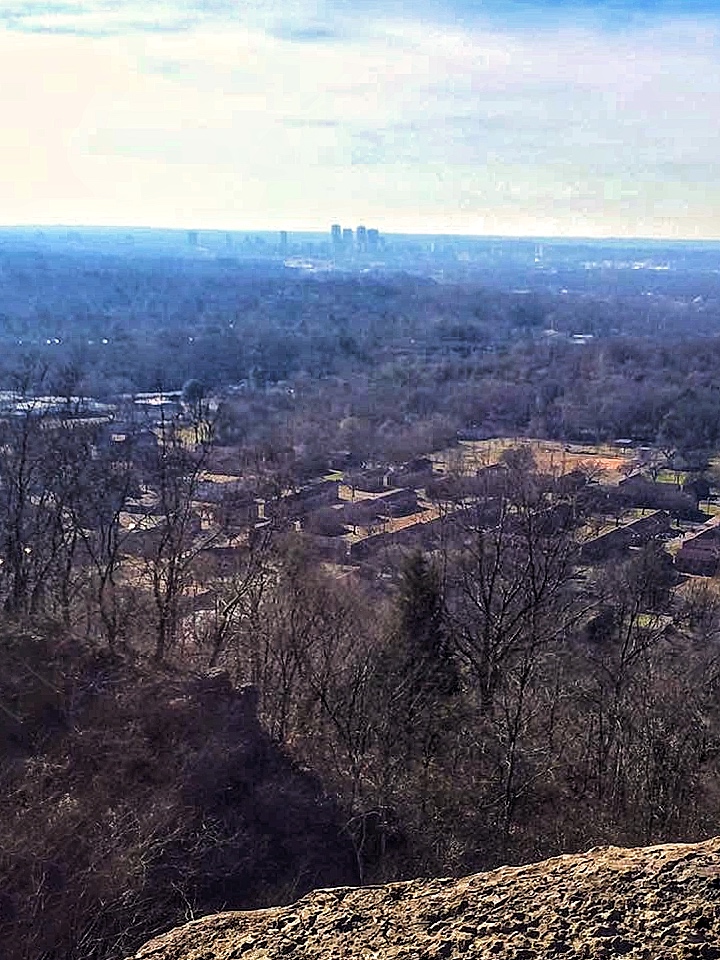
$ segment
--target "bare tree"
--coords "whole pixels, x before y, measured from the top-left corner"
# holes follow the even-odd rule
[[[259,624],[259,611],[265,597],[268,585],[273,581],[274,573],[270,553],[274,528],[269,524],[262,527],[248,531],[244,547],[233,550],[232,569],[224,575],[214,579],[212,594],[212,609],[207,619],[201,643],[207,650],[209,667],[216,667],[224,657],[227,647],[236,644],[238,637]]]
[[[606,573],[601,586],[598,612],[587,628],[590,644],[588,651],[593,668],[588,691],[588,756],[593,765],[591,777],[599,796],[612,804],[619,802],[637,731],[636,713],[645,696],[641,689],[653,671],[653,664],[661,655],[667,619],[662,613],[668,602],[672,575],[669,569],[670,561],[658,544],[650,544],[630,560]]]
[[[192,565],[198,554],[217,539],[218,529],[203,529],[196,507],[195,499],[205,468],[212,437],[208,436],[205,442],[190,447],[183,439],[181,425],[176,421],[163,419],[159,426],[157,447],[147,451],[142,464],[141,479],[149,496],[153,501],[153,508],[148,511],[142,536],[140,574],[149,584],[154,610],[154,658],[160,663],[178,638],[182,598],[191,581]]]
[[[87,572],[86,591],[90,601],[89,628],[99,619],[100,629],[110,649],[114,650],[124,627],[118,579],[122,564],[124,544],[129,534],[121,522],[131,497],[138,492],[138,479],[134,470],[131,447],[124,445],[119,453],[107,448],[101,449],[85,464],[67,508],[80,548],[79,552]]]
[[[37,399],[29,397],[19,403],[18,411],[0,422],[0,444],[3,454],[0,458],[0,553],[5,610],[12,614],[37,613],[45,601],[59,605],[64,621],[69,622],[70,587],[77,536],[72,524],[68,522],[68,507],[82,468],[89,455],[88,437],[59,414],[50,415]]]
[[[450,547],[448,605],[452,639],[459,655],[465,662],[478,692],[481,713],[491,715],[506,671],[513,662],[530,651],[536,651],[562,638],[578,614],[568,587],[576,554],[576,547],[571,535],[572,511],[564,500],[540,489],[532,474],[520,480],[510,475],[494,496],[476,500],[455,525],[455,544]]]

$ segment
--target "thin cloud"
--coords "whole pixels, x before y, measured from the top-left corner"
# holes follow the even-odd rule
[[[93,3],[28,3],[1,9],[0,22],[6,29],[14,32],[102,38],[112,36],[123,36],[139,32],[165,33],[192,28],[194,20],[175,8],[158,5],[151,8],[134,3],[101,2]]]
[[[26,1],[3,6],[0,10],[0,25],[15,32],[103,37],[127,35],[139,32],[172,33],[204,25],[223,24],[227,27],[242,26],[265,30],[299,43],[331,40],[341,35],[330,25],[339,11],[347,10],[341,0],[317,1],[299,0],[280,6],[270,0],[167,0],[149,4],[135,0],[81,0],[65,2]]]
[[[304,27],[300,28],[287,25],[271,29],[269,33],[277,38],[295,43],[306,43],[313,44],[331,42],[343,42],[346,38],[342,32],[325,27]]]
[[[286,128],[297,129],[337,129],[340,125],[339,120],[323,119],[301,118],[285,118],[277,122],[282,126]]]
[[[0,183],[13,186],[2,199],[6,217],[27,222],[68,218],[68,210],[85,222],[118,220],[206,224],[322,223],[344,217],[382,224],[498,232],[634,233],[720,236],[720,198],[714,175],[720,156],[715,127],[720,110],[719,21],[682,16],[611,31],[587,21],[480,22],[472,13],[477,4],[446,4],[446,14],[413,19],[391,0],[375,20],[351,3],[270,5],[262,0],[242,4],[178,2],[148,7],[133,3],[24,4],[13,12],[36,26],[22,37],[0,30],[0,124]]]

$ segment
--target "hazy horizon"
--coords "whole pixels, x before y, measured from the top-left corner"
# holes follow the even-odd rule
[[[149,232],[176,234],[184,237],[188,233],[213,234],[223,237],[227,235],[266,235],[276,237],[285,232],[291,237],[331,238],[329,222],[326,227],[290,228],[270,226],[249,227],[241,226],[232,229],[204,226],[196,223],[174,226],[136,223],[120,224],[89,223],[0,223],[0,232],[27,232],[40,233],[57,231],[78,232],[118,233]],[[494,234],[388,230],[379,232],[383,238],[438,239],[479,241],[555,243],[561,244],[626,245],[720,245],[720,237],[673,237],[625,236],[609,235],[605,236],[529,234]],[[372,223],[357,224],[348,222],[340,224],[345,228],[350,227],[354,232],[357,226],[373,227]]]

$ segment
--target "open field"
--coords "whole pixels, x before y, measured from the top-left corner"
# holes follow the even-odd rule
[[[514,447],[526,447],[530,449],[540,470],[547,473],[563,475],[580,468],[593,470],[604,482],[617,483],[622,477],[622,468],[634,458],[634,450],[607,445],[565,444],[555,441],[521,438],[494,438],[480,441],[461,441],[459,445],[430,455],[438,471],[457,471],[467,475],[498,462],[505,451]]]

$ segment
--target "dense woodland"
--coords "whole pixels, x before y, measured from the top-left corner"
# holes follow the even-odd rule
[[[554,290],[546,284],[524,293],[470,279],[445,284],[410,274],[298,276],[279,265],[6,253],[0,258],[3,355],[0,478],[0,941],[7,960],[117,960],[151,935],[203,912],[289,901],[315,886],[463,873],[607,843],[702,838],[720,829],[720,592],[714,578],[682,578],[658,537],[608,563],[582,561],[583,530],[619,515],[621,496],[590,472],[567,476],[545,472],[525,447],[509,448],[498,464],[469,478],[451,470],[425,487],[442,520],[436,540],[349,568],[323,563],[312,537],[287,514],[288,491],[342,462],[348,471],[400,465],[466,437],[527,436],[598,443],[624,437],[644,450],[637,469],[684,471],[687,489],[662,500],[675,522],[692,516],[717,484],[712,460],[720,447],[720,286],[714,274],[677,279],[660,291]],[[197,511],[201,488],[223,451],[242,480],[235,498]],[[152,420],[132,403],[140,391],[183,391],[174,415]],[[84,416],[83,398],[109,401],[115,420]],[[266,522],[240,520],[240,507],[263,499]],[[110,439],[122,420],[124,440]]]
[[[300,447],[323,456],[332,448],[356,450],[360,458],[400,458],[409,447],[424,453],[433,443],[469,430],[481,435],[512,433],[580,440],[627,437],[689,451],[717,447],[718,391],[714,382],[720,327],[720,284],[716,270],[684,273],[628,270],[568,275],[577,286],[558,290],[558,278],[538,274],[523,292],[471,279],[442,284],[425,274],[381,272],[302,275],[277,263],[10,252],[4,253],[0,278],[0,325],[5,385],[46,392],[106,399],[125,392],[179,389],[189,378],[199,379],[209,390],[234,385],[243,391],[224,407],[219,436],[234,443]]]

